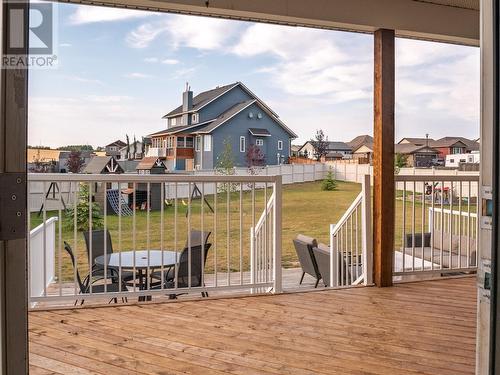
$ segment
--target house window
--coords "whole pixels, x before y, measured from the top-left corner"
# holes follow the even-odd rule
[[[459,154],[463,152],[461,147],[453,147],[452,150],[452,154]]]
[[[193,148],[193,137],[186,137],[186,148]]]
[[[246,138],[243,136],[241,136],[240,139],[240,152],[244,153],[246,150]]]
[[[212,150],[212,144],[211,146],[212,140],[212,136],[210,135],[204,135],[204,138],[203,142],[204,146],[204,151],[206,151],[208,152]]]
[[[256,145],[259,146],[263,146],[263,139],[256,139]]]
[[[201,150],[201,136],[196,136],[195,141],[195,150],[196,152],[200,152]]]
[[[183,148],[185,145],[185,138],[183,137],[177,137],[177,147],[179,148]]]
[[[279,140],[278,143],[278,150],[283,150],[283,141]]]
[[[197,124],[199,121],[199,114],[197,113],[193,113],[192,116],[192,122],[193,124]]]
[[[450,163],[454,163],[455,162],[454,159],[450,159]]]
[[[176,124],[176,118],[172,118],[171,121],[171,126],[175,126]]]

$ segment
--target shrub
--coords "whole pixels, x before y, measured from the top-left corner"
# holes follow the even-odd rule
[[[89,231],[89,216],[90,212],[89,197],[89,188],[87,184],[81,184],[80,187],[76,209],[77,227],[77,231]],[[100,206],[95,202],[91,202],[92,212],[92,229],[94,230],[103,228],[103,218]],[[66,227],[70,230],[74,230],[74,207],[70,207],[66,217]]]
[[[337,189],[337,182],[334,178],[332,171],[330,170],[327,174],[326,178],[322,181],[321,188],[324,191],[333,191]]]

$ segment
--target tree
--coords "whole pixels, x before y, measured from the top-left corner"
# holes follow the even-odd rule
[[[253,144],[248,147],[248,149],[246,153],[246,164],[249,169],[256,167],[261,167],[265,165],[266,160],[265,156],[259,147],[254,144]]]
[[[132,159],[135,159],[137,152],[137,142],[136,137],[134,134],[133,147]]]
[[[311,140],[311,144],[313,145],[314,149],[314,156],[318,161],[324,156],[327,154],[328,146],[328,140],[324,133],[322,129],[318,129],[316,132],[315,139]]]
[[[81,183],[79,189],[78,200],[76,208],[76,225],[78,231],[89,231],[89,225],[90,207],[92,207],[92,230],[101,229],[103,228],[103,218],[100,207],[95,201],[89,202],[89,186],[85,183]],[[67,228],[70,230],[74,230],[74,214],[75,216],[74,206],[68,209],[68,213],[65,218]]]
[[[93,146],[89,145],[69,145],[65,146],[62,146],[57,148],[58,150],[73,151],[94,151]]]
[[[71,151],[66,162],[66,167],[68,172],[75,173],[79,173],[81,169],[84,164],[84,160],[81,156],[81,152],[79,151]]]
[[[322,181],[321,188],[324,191],[333,191],[337,189],[337,182],[334,177],[333,174],[332,170],[330,169],[327,174],[326,178]]]
[[[141,137],[141,157],[144,158],[145,156],[145,137]]]
[[[130,142],[128,134],[126,134],[126,144],[127,142],[126,151],[126,159],[130,160]]]
[[[398,153],[395,156],[395,167],[399,169],[407,166],[407,159],[408,159],[407,155],[406,155]]]
[[[227,175],[225,176],[235,175],[235,162],[233,153],[232,148],[231,139],[228,137],[223,140],[223,148],[222,152],[218,155],[215,169],[215,173],[221,175]],[[222,192],[228,191],[228,189],[231,191],[235,191],[237,185],[228,183],[219,184],[219,191]]]

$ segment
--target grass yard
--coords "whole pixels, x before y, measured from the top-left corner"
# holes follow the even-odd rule
[[[209,252],[206,268],[208,273],[217,266],[217,271],[225,271],[229,268],[234,271],[247,270],[249,266],[250,229],[253,223],[258,220],[265,207],[265,197],[264,190],[258,190],[255,195],[255,216],[252,204],[251,192],[243,192],[240,206],[240,193],[222,193],[206,196],[208,203],[217,210],[217,219],[199,199],[192,202],[190,220],[191,228],[209,230],[213,233],[210,239],[212,246]],[[294,267],[298,265],[292,240],[297,234],[301,233],[317,238],[319,242],[329,243],[329,224],[337,222],[361,190],[361,184],[340,182],[336,191],[321,191],[321,182],[306,183],[283,186],[283,246],[282,259],[284,267]],[[132,216],[119,218],[115,215],[107,215],[106,226],[111,234],[114,251],[137,249],[159,249],[162,242],[163,248],[181,250],[186,243],[188,223],[186,216],[187,207],[179,199],[176,211],[174,206],[164,208],[163,229],[160,211],[151,211],[148,216],[145,211],[137,211],[135,221]],[[66,220],[63,216],[62,239],[70,244],[76,253],[80,272],[86,274],[88,266],[83,233],[78,232],[74,241],[75,233],[65,225]],[[73,273],[69,258],[63,249],[61,259],[60,270],[63,280],[71,280]],[[31,217],[31,228],[35,227],[43,221],[34,212]],[[59,274],[58,254],[56,256],[56,275]],[[56,216],[57,212],[47,212],[47,217]],[[272,194],[272,189],[268,188],[267,197]],[[177,239],[175,235],[175,225],[177,221]],[[202,225],[201,218],[202,208],[204,213]],[[135,241],[132,234],[135,225]],[[242,243],[240,244],[240,230],[242,235]]]

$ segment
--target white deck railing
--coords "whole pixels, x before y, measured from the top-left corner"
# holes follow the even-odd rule
[[[371,200],[370,176],[365,174],[362,185],[362,190],[342,217],[339,222],[330,226],[330,285],[335,287],[340,286],[357,285],[362,283],[366,285],[372,284],[372,255]]]
[[[45,197],[42,201],[41,218],[43,222],[36,233],[55,233],[54,258],[33,264],[33,260],[46,252],[32,239],[29,248],[30,274],[46,273],[50,268],[54,268],[54,280],[39,291],[32,288],[30,295],[30,304],[47,302],[52,305],[80,300],[92,300],[107,301],[113,298],[129,298],[187,293],[209,293],[229,290],[281,292],[281,176],[199,176],[177,175],[123,175],[47,174],[30,174],[28,188],[33,183],[47,191],[53,183],[72,185],[73,198],[65,211],[60,203],[56,211],[49,211]],[[196,230],[210,234],[208,254],[201,246],[200,264],[201,282],[194,277],[193,267],[198,267],[193,260],[197,253],[189,234]],[[78,226],[85,222],[89,226],[84,230],[91,238],[92,230],[101,229],[110,233],[112,250],[105,240],[101,246],[91,240],[86,246],[83,233]],[[82,276],[101,280],[91,284],[83,294],[75,270]],[[176,197],[175,192],[180,184],[187,185],[192,193],[189,198]],[[183,269],[181,253],[183,248],[187,256],[187,278],[181,280]],[[65,242],[71,247],[77,267],[73,267],[70,257],[63,246]],[[96,269],[96,256],[101,250],[104,256]],[[125,283],[119,281],[126,275],[135,275]],[[167,275],[176,275],[168,282],[161,282]],[[56,193],[56,199],[65,200],[65,194]],[[174,198],[167,198],[165,191],[174,192]],[[101,211],[100,220],[95,217],[96,207]],[[84,196],[83,191],[84,186],[92,193]],[[126,265],[127,256],[132,259],[133,265]],[[158,266],[151,263],[156,253]],[[55,216],[54,221],[47,221],[48,216]],[[168,261],[170,256],[175,256],[175,261]],[[51,227],[57,222],[57,230]],[[156,272],[156,279],[150,277]]]
[[[460,272],[472,272],[477,269],[478,249],[478,222],[477,218],[478,206],[479,176],[475,175],[463,176],[434,176],[396,176],[396,220],[395,224],[396,244],[394,271],[395,276],[417,275],[425,273],[442,275]]]

